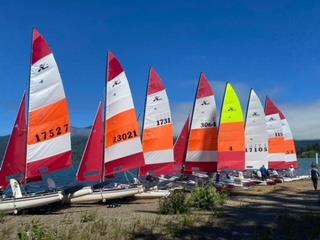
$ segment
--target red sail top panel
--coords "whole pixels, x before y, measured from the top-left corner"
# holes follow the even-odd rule
[[[277,106],[273,103],[269,97],[267,97],[266,100],[266,104],[265,111],[266,115],[269,115],[278,113],[281,119],[285,119],[285,116],[284,115]]]
[[[196,97],[197,99],[205,97],[214,95],[214,92],[212,87],[209,81],[203,72],[202,74],[201,72],[200,80],[198,88],[197,97]]]
[[[108,55],[108,77],[107,81],[109,81],[113,79],[123,72],[124,72],[124,68],[122,66],[120,62],[112,52],[109,52]]]
[[[98,109],[94,124],[92,127],[90,135],[87,143],[77,175],[77,180],[80,182],[98,182],[102,179],[103,161],[104,142],[103,141],[104,132],[103,117],[103,110],[102,105],[100,102]]]
[[[151,68],[149,78],[148,96],[149,95],[150,95],[157,92],[161,91],[165,89],[163,82],[157,72],[154,68]]]
[[[6,151],[4,157],[0,172],[0,187],[5,188],[9,183],[9,176],[14,177],[20,180],[24,179],[25,170],[26,164],[26,157],[27,135],[26,110],[26,95],[24,94],[19,110],[12,132]],[[18,175],[20,175],[20,179]]]
[[[47,42],[43,36],[35,29],[33,31],[33,43],[32,60],[32,64],[33,64],[44,57],[52,53],[52,52]]]

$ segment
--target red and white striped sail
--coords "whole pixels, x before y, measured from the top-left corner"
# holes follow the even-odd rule
[[[246,116],[245,131],[246,142],[245,165],[245,169],[259,169],[263,165],[268,169],[268,136],[267,127],[264,110],[263,106],[259,98],[253,89],[251,89],[248,104]]]
[[[3,190],[9,183],[9,178],[12,177],[20,181],[24,179],[26,163],[26,154],[27,133],[26,110],[26,95],[24,94],[22,99],[17,117],[9,140],[0,171],[0,186]]]
[[[191,123],[190,135],[189,136],[187,152],[185,164],[185,172],[214,172],[217,168],[217,137],[218,133],[217,126],[217,115],[216,104],[213,89],[209,81],[204,74],[201,74],[196,95]]]
[[[104,151],[103,153],[104,147],[104,128],[103,111],[103,107],[100,101],[94,123],[91,130],[87,143],[78,171],[76,175],[77,181],[82,182],[98,182],[102,180],[103,174],[103,157]]]
[[[106,110],[105,155],[104,161],[105,163],[105,176],[113,176],[115,173],[127,171],[131,169],[138,168],[144,165],[144,159],[141,141],[140,138],[140,133],[139,126],[129,84],[123,67],[113,53],[109,52],[108,61],[108,67],[106,87]]]
[[[184,164],[185,164],[186,153],[187,153],[188,140],[190,129],[190,117],[189,115],[182,129],[180,134],[175,143],[174,148],[174,155],[176,167],[175,166],[176,172],[177,173],[182,173]]]
[[[285,157],[285,145],[281,123],[281,119],[279,114],[278,111],[275,111],[274,105],[271,100],[267,97],[266,102],[265,110],[267,127],[268,135],[269,152],[268,156],[269,168],[279,170],[283,170],[287,168],[286,166]]]
[[[272,114],[273,113],[278,113],[280,117],[282,130],[284,139],[284,150],[285,156],[286,168],[288,168],[292,165],[294,168],[298,168],[298,163],[297,159],[296,152],[295,144],[292,132],[288,122],[285,116],[281,110],[272,102],[270,98],[267,98],[268,105],[268,113]]]
[[[142,142],[143,144],[144,156],[146,165],[140,168],[140,175],[145,176],[149,174],[157,176],[164,175],[171,175],[175,170],[173,147],[173,142],[174,132],[169,102],[165,86],[164,86],[163,82],[155,69],[151,68],[149,75],[144,121]]]
[[[35,29],[33,35],[32,64],[31,69],[29,93],[28,128],[27,157],[27,163],[26,180],[32,181],[41,179],[41,175],[45,173],[49,173],[71,167],[72,163],[71,141],[70,130],[70,119],[67,99],[66,98],[62,81],[57,65],[52,52],[44,37]]]

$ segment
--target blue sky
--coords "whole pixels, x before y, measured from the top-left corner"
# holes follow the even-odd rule
[[[219,110],[225,82],[229,81],[237,87],[243,103],[246,104],[250,87],[254,88],[263,101],[267,93],[285,111],[297,138],[320,138],[320,100],[319,91],[320,67],[320,1],[290,1],[286,0],[254,1],[177,1],[170,0],[138,1],[95,0],[87,1],[42,1],[2,0],[0,10],[0,68],[2,88],[0,99],[0,135],[8,134],[13,124],[23,90],[27,87],[29,75],[32,27],[38,28],[48,41],[54,52],[65,86],[65,90],[70,103],[72,118],[72,125],[80,127],[91,125],[99,100],[103,97],[107,49],[112,50],[120,59],[126,70],[138,112],[143,112],[146,84],[149,66],[154,66],[166,84],[178,130],[192,104],[195,90],[200,72],[205,72],[216,91]]]

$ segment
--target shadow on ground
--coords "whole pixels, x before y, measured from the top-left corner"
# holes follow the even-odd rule
[[[140,229],[138,233],[131,237],[135,239],[193,239],[197,240],[210,239],[272,239],[286,240],[305,239],[320,239],[320,191],[308,191],[293,193],[289,191],[284,186],[279,189],[276,189],[264,195],[248,191],[235,192],[231,194],[231,204],[227,204],[222,211],[222,216],[218,217],[215,215],[203,222],[196,222],[190,226],[180,222],[170,222],[164,226],[162,233],[155,233],[146,227],[145,229]]]

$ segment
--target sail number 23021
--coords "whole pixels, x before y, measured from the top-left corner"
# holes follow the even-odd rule
[[[39,142],[55,137],[65,133],[68,132],[68,124],[64,124],[63,126],[59,126],[48,130],[43,131],[40,133],[35,134],[36,141]]]
[[[132,130],[134,131],[129,131],[125,133],[119,134],[113,137],[113,143],[117,143],[128,139],[133,138],[138,136],[136,130]]]

